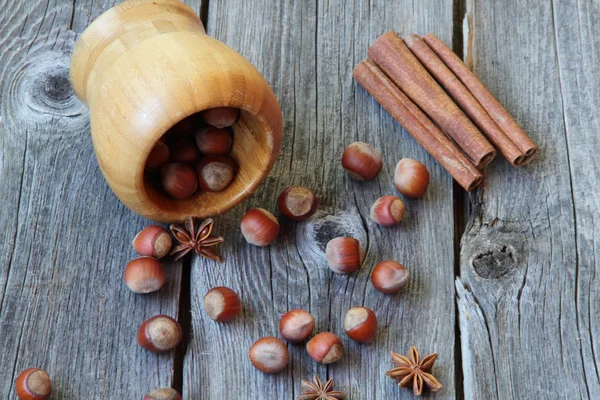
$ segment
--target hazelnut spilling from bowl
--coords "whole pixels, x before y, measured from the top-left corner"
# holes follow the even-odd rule
[[[155,145],[147,159],[145,171],[150,181],[160,190],[173,199],[184,200],[189,198],[199,191],[212,192],[222,191],[228,187],[235,178],[238,170],[237,162],[229,156],[233,145],[233,134],[232,125],[238,120],[240,112],[238,108],[218,107],[191,115],[173,126]]]

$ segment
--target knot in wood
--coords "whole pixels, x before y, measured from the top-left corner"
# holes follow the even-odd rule
[[[502,246],[497,248],[481,252],[475,255],[472,262],[475,272],[480,276],[486,279],[498,279],[508,274],[515,269],[517,264],[512,247],[508,246]]]
[[[31,102],[30,107],[42,113],[63,116],[71,116],[70,109],[76,102],[74,93],[69,82],[68,71],[68,67],[59,63],[58,65],[50,65],[46,63],[40,67],[36,67],[34,72],[32,70],[28,77],[32,81],[26,88],[29,92],[29,98]]]
[[[58,117],[78,117],[83,115],[82,122],[87,120],[87,112],[84,105],[76,98],[69,81],[69,56],[65,52],[47,51],[28,56],[15,66],[10,85],[9,91],[10,101],[8,105],[10,109],[8,114],[18,123],[38,122],[46,122],[54,120]]]
[[[64,103],[73,95],[73,91],[69,82],[68,71],[61,69],[52,71],[39,78],[42,81],[39,86],[40,86],[40,92],[42,100],[47,99],[52,101],[47,103],[50,107],[52,103]]]
[[[364,228],[362,218],[357,214],[343,211],[333,215],[329,214],[325,211],[318,211],[316,215],[311,218],[310,223],[306,225],[307,232],[305,232],[306,237],[312,237],[312,242],[324,253],[327,245],[330,240],[339,237],[352,237],[358,240],[361,244],[361,248],[366,247],[368,241],[367,234]]]

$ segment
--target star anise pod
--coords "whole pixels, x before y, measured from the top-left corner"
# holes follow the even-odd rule
[[[315,376],[314,379],[314,383],[303,380],[301,386],[303,392],[298,398],[298,400],[341,400],[346,398],[346,394],[342,392],[333,390],[333,386],[334,382],[332,378],[328,380],[324,386],[319,377]]]
[[[214,260],[221,261],[221,258],[215,250],[211,248],[224,241],[224,238],[220,236],[211,236],[214,223],[213,219],[206,219],[200,226],[196,228],[196,220],[190,216],[183,226],[179,225],[171,225],[170,229],[175,238],[179,243],[170,252],[171,255],[176,255],[175,260],[178,260],[183,257],[193,249],[198,254],[209,259]]]
[[[434,353],[426,357],[421,360],[418,351],[413,345],[410,349],[410,353],[408,358],[397,353],[391,352],[392,361],[396,368],[386,372],[386,375],[397,381],[400,387],[408,387],[412,385],[414,394],[418,396],[422,394],[424,386],[430,391],[437,392],[443,387],[430,372],[437,358],[438,354]]]

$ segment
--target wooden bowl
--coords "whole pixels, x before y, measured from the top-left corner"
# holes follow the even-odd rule
[[[100,167],[108,184],[121,201],[133,211],[152,220],[164,222],[184,221],[188,216],[203,218],[223,213],[238,204],[252,193],[268,174],[279,152],[282,135],[282,121],[281,110],[273,92],[260,73],[242,56],[222,43],[206,35],[200,19],[192,9],[178,0],[129,0],[106,11],[85,30],[76,44],[71,60],[70,75],[75,94],[90,108],[92,141]],[[231,185],[221,192],[199,192],[187,200],[173,200],[160,190],[144,172],[146,160],[155,143],[176,123],[189,116],[205,109],[224,106],[241,108],[240,118],[233,127],[234,143],[231,156],[239,163],[239,172]]]

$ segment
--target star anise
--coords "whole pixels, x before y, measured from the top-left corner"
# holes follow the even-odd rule
[[[179,225],[171,225],[170,230],[179,243],[170,252],[171,255],[176,255],[175,260],[179,260],[192,250],[195,250],[197,254],[212,260],[221,261],[221,258],[215,250],[210,248],[224,241],[224,238],[220,236],[211,236],[214,223],[213,219],[206,219],[196,230],[196,220],[190,216],[183,226]]]
[[[319,377],[315,376],[314,379],[314,383],[303,380],[301,384],[302,389],[303,393],[298,397],[298,400],[341,400],[346,398],[346,394],[342,392],[333,390],[333,386],[334,382],[332,378],[328,380],[324,386]]]
[[[389,377],[396,380],[400,387],[408,387],[412,385],[414,394],[418,396],[422,394],[424,386],[430,391],[436,392],[442,389],[442,385],[438,382],[434,376],[430,373],[437,358],[438,354],[434,353],[420,360],[419,353],[413,345],[410,349],[409,358],[393,352],[391,352],[392,361],[396,368],[386,372]]]

